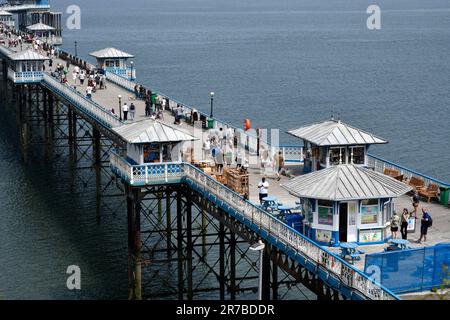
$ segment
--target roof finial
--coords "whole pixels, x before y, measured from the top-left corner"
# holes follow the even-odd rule
[[[331,120],[334,120],[334,106],[332,106],[331,109]]]

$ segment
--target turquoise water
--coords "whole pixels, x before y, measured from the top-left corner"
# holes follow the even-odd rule
[[[133,53],[139,81],[182,101],[205,111],[209,110],[209,91],[215,91],[215,116],[239,126],[244,118],[251,118],[254,127],[288,129],[330,117],[332,110],[343,120],[377,134],[388,140],[390,144],[374,148],[373,153],[449,182],[450,115],[450,2],[441,0],[419,1],[415,0],[377,1],[382,11],[382,30],[370,31],[366,28],[366,8],[373,1],[351,0],[324,0],[320,1],[278,0],[239,1],[235,0],[162,0],[158,1],[140,0],[130,1],[108,0],[85,1],[59,0],[52,3],[55,9],[65,12],[67,5],[79,4],[82,10],[82,30],[64,32],[65,49],[74,50],[74,41],[78,42],[78,54],[86,58],[89,52],[111,46]],[[124,214],[104,219],[100,225],[96,223],[95,206],[89,189],[75,195],[67,188],[66,174],[54,175],[52,164],[36,158],[32,165],[22,165],[18,146],[18,133],[7,117],[0,117],[0,243],[0,298],[126,298],[126,220]],[[83,291],[76,293],[65,289],[65,268],[72,264],[80,265],[83,271]],[[281,142],[296,143],[295,139],[284,134]]]

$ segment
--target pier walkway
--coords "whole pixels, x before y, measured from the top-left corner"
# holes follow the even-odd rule
[[[250,178],[250,187],[249,202],[188,163],[154,164],[137,166],[128,163],[116,154],[111,153],[111,165],[116,174],[120,175],[132,185],[139,186],[154,182],[161,183],[178,183],[182,181],[203,193],[205,197],[218,204],[239,221],[313,272],[317,273],[322,280],[341,291],[347,298],[378,299],[398,299],[395,295],[385,288],[381,287],[361,272],[364,266],[364,259],[353,266],[336,255],[334,247],[330,249],[319,246],[258,207],[259,202],[257,185],[261,178],[259,158],[249,145],[250,153],[256,160],[249,168]],[[134,83],[114,74],[107,73],[106,89],[98,89],[92,96],[92,101],[85,97],[87,81],[84,86],[74,82],[71,75],[75,65],[70,65],[67,76],[68,84],[63,84],[48,72],[43,72],[41,84],[62,99],[67,101],[93,120],[98,123],[113,135],[112,129],[128,123],[119,119],[118,115],[112,114],[109,110],[113,107],[118,114],[118,95],[122,96],[122,103],[133,104],[136,106],[136,121],[146,120],[144,101],[136,99],[133,91]],[[432,203],[427,205],[434,220],[434,226],[430,231],[427,245],[450,240],[450,210],[440,205]],[[276,181],[271,173],[268,180],[270,185],[269,192],[284,204],[295,205],[296,198],[279,186],[289,178],[282,176],[281,181]],[[176,127],[201,139],[207,130],[184,121]],[[405,196],[398,199],[395,207],[399,213],[403,207],[411,208],[409,197]],[[8,49],[0,45],[0,57],[5,60],[12,54],[18,52],[18,48]],[[165,110],[162,122],[173,127],[175,119],[170,111]],[[368,246],[366,252],[381,252],[386,244]],[[158,166],[163,168],[164,172],[156,177],[149,177],[148,173]],[[302,149],[298,148],[292,159],[301,165]],[[53,69],[59,63],[66,65],[66,60],[56,57],[53,61]],[[272,150],[286,152],[282,147],[266,146]],[[229,126],[223,122],[216,125],[226,130]],[[29,45],[24,45],[22,50],[33,50]],[[414,240],[418,238],[417,233],[410,236]],[[49,70],[47,61],[45,70]],[[185,114],[191,111],[185,108]]]

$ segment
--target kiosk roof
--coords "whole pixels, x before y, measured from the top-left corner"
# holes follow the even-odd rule
[[[354,145],[381,144],[388,143],[385,140],[372,134],[344,123],[339,120],[330,119],[326,121],[309,125],[288,131],[288,133],[302,139],[310,142],[318,146]]]
[[[393,198],[398,197],[412,190],[411,187],[397,180],[388,176],[360,166],[350,164],[348,165],[339,165],[296,177],[283,184],[282,187],[297,197],[336,201],[385,198]]]

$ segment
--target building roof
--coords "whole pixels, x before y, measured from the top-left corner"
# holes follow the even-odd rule
[[[28,50],[16,53],[11,55],[10,58],[15,61],[42,60],[49,60],[49,58],[45,56],[41,55],[36,52],[32,50],[28,49]]]
[[[33,31],[50,31],[55,30],[55,28],[45,24],[41,23],[37,23],[26,27],[28,30]]]
[[[391,198],[398,197],[412,190],[411,187],[397,180],[388,176],[360,166],[350,164],[335,166],[296,177],[281,186],[294,195],[303,198],[319,199],[323,200],[340,201],[364,199]]]
[[[128,53],[119,50],[114,48],[106,48],[101,50],[90,53],[90,55],[96,58],[133,58],[134,56]]]
[[[123,125],[115,128],[113,130],[128,142],[132,144],[172,142],[189,141],[197,140],[195,137],[181,130],[162,123],[156,120],[150,119]]]
[[[316,123],[288,131],[288,133],[302,139],[310,142],[318,146],[329,146],[348,145],[365,144],[363,145],[372,144],[383,144],[388,142],[385,140],[372,134],[344,123],[339,120],[332,119],[322,122]]]
[[[0,9],[0,16],[12,16],[13,14],[7,11]]]

